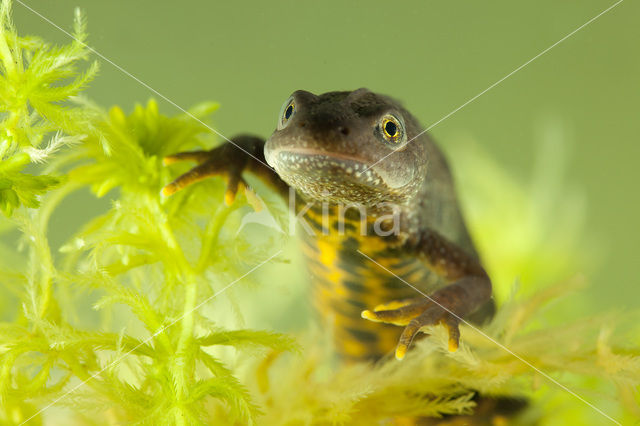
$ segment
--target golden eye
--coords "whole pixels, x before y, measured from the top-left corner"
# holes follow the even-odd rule
[[[280,130],[286,127],[289,121],[294,115],[296,111],[296,106],[293,97],[291,97],[284,103],[281,109],[279,122],[278,123],[278,129]]]
[[[391,114],[385,114],[378,123],[377,127],[377,133],[380,139],[386,142],[398,145],[404,142],[406,138],[405,135],[404,124],[401,119]]]

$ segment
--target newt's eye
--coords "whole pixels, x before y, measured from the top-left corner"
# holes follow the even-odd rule
[[[293,102],[292,101],[287,107],[284,114],[284,119],[288,120],[293,114],[294,110],[295,107]]]
[[[383,128],[386,136],[390,138],[394,138],[397,136],[398,132],[398,128],[396,124],[391,120],[387,120],[384,124]]]
[[[380,139],[381,139],[385,142],[393,144],[394,146],[398,146],[402,144],[406,141],[406,135],[404,127],[404,123],[401,118],[399,118],[391,114],[385,114],[378,123],[376,127],[376,133]]]
[[[294,115],[296,111],[296,107],[295,102],[293,98],[289,98],[283,105],[280,114],[280,118],[278,124],[278,131],[286,127],[289,121]]]

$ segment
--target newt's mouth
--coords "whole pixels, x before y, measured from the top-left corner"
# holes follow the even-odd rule
[[[349,155],[329,153],[313,148],[295,148],[265,150],[266,160],[286,183],[297,190],[307,199],[339,203],[358,203],[364,205],[372,205],[384,201],[388,196],[388,189],[383,179],[374,169],[368,169],[367,164],[364,159]]]
[[[265,151],[267,163],[273,167],[284,180],[295,175],[299,178],[315,179],[319,182],[341,186],[348,184],[355,184],[374,188],[385,185],[383,179],[374,169],[369,167],[365,159],[351,155],[336,153],[331,153],[311,148],[288,148]],[[331,187],[326,189],[331,192]]]

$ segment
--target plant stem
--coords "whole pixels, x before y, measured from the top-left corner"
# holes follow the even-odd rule
[[[181,405],[188,395],[188,383],[190,376],[191,364],[190,360],[189,347],[192,342],[195,318],[194,313],[197,295],[197,284],[192,267],[186,259],[176,239],[167,217],[161,207],[157,198],[149,197],[149,202],[158,218],[159,229],[168,246],[172,251],[176,259],[176,276],[184,279],[183,285],[184,289],[184,305],[183,314],[180,321],[181,330],[174,356],[172,365],[169,366],[169,372],[173,377],[176,388],[175,400],[179,409],[175,414],[176,424],[180,425],[185,424],[185,418],[182,412]]]
[[[221,229],[230,214],[238,208],[239,203],[234,203],[230,206],[222,206],[220,212],[214,215],[207,225],[202,242],[201,252],[196,266],[194,271],[198,274],[202,274],[206,268],[207,264],[207,260],[209,260],[211,256],[211,249],[217,241]]]
[[[196,280],[191,276],[185,284],[185,300],[183,317],[181,321],[182,328],[176,351],[176,366],[179,370],[174,374],[177,385],[177,389],[178,393],[176,397],[178,401],[182,401],[187,393],[187,383],[190,371],[190,360],[192,357],[189,353],[189,347],[192,341],[195,318],[194,314],[197,292]]]

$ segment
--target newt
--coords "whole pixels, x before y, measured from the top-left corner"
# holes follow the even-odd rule
[[[461,317],[479,322],[489,318],[494,310],[491,281],[480,261],[463,218],[447,161],[441,151],[415,118],[397,100],[363,89],[352,91],[337,91],[317,95],[301,90],[294,92],[283,105],[273,134],[266,140],[255,136],[241,135],[211,150],[178,153],[165,159],[165,164],[183,160],[195,161],[198,165],[165,187],[162,193],[169,195],[188,185],[211,176],[224,176],[227,180],[226,202],[232,202],[237,192],[248,187],[242,173],[254,173],[285,197],[295,193],[297,213],[303,224],[302,247],[313,285],[313,300],[318,313],[332,330],[336,352],[347,362],[379,359],[395,350],[396,359],[403,359],[415,335],[425,326],[441,324],[448,330],[450,351],[457,350],[460,338],[459,325]]]

